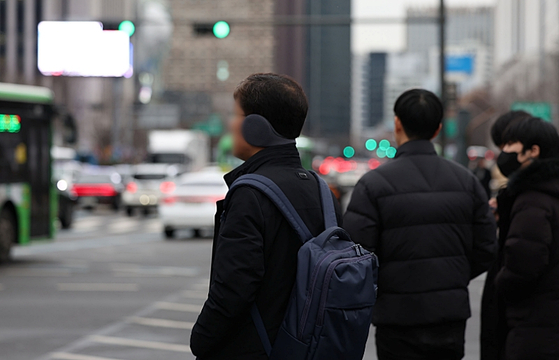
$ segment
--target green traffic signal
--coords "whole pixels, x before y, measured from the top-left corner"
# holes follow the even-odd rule
[[[213,29],[213,33],[215,37],[219,39],[223,39],[227,37],[230,33],[230,25],[225,21],[219,21],[214,24]]]
[[[124,32],[129,36],[131,37],[135,32],[135,26],[133,22],[128,20],[125,20],[120,23],[118,28],[120,32],[121,31]]]
[[[373,151],[377,148],[377,144],[376,140],[372,139],[368,139],[365,144],[365,148],[369,151]]]
[[[384,139],[379,142],[379,149],[385,152],[390,148],[391,144],[389,140]]]
[[[355,154],[355,149],[353,147],[349,146],[348,146],[344,148],[343,153],[346,158],[352,158]]]

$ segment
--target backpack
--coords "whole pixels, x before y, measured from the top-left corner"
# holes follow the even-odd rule
[[[271,360],[326,360],[330,359],[359,360],[363,358],[372,318],[372,311],[376,298],[378,274],[378,260],[376,255],[353,243],[348,233],[338,226],[332,194],[326,182],[315,173],[311,172],[319,184],[325,225],[326,230],[316,237],[312,235],[295,209],[280,188],[271,180],[261,175],[251,174],[242,176],[233,183],[226,197],[225,204],[237,187],[249,186],[262,192],[275,204],[303,242],[298,254],[296,279],[284,319],[273,347],[269,339],[259,311],[255,303],[252,307],[251,315],[266,352]]]

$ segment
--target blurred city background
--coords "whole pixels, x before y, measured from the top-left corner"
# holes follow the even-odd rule
[[[232,157],[227,128],[233,109],[233,91],[238,83],[253,72],[275,72],[290,75],[302,84],[311,104],[303,136],[296,141],[305,167],[321,173],[345,207],[359,177],[397,155],[392,133],[394,101],[406,89],[421,87],[436,92],[444,101],[446,112],[442,134],[435,140],[439,153],[472,169],[492,194],[503,180],[493,164],[497,150],[491,142],[489,130],[497,116],[509,110],[523,110],[558,125],[559,121],[559,0],[10,0],[0,0],[0,262],[0,357],[4,360],[62,359],[73,360],[192,359],[188,345],[189,333],[207,293],[215,201],[223,198],[227,190],[221,176],[241,162]],[[483,277],[471,284],[472,318],[468,324],[466,359],[478,359],[479,307]],[[376,359],[371,340],[365,359]]]

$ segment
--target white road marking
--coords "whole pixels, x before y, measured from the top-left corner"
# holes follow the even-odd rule
[[[186,353],[191,353],[190,347],[186,345],[177,344],[160,342],[148,341],[136,340],[132,339],[115,337],[107,336],[93,336],[89,338],[93,342],[105,344],[126,346],[150,349],[161,350],[165,350]]]
[[[191,322],[176,321],[163,319],[150,318],[138,317],[132,317],[128,319],[129,324],[130,323],[155,327],[162,327],[167,328],[182,329],[191,330],[195,324]]]
[[[49,357],[53,359],[64,360],[120,360],[118,359],[110,358],[93,356],[78,354],[67,353],[63,353],[59,352],[60,353],[52,353]]]
[[[140,275],[155,276],[174,276],[191,277],[196,276],[199,272],[198,268],[192,267],[176,267],[154,266],[141,266],[129,264],[117,264],[112,267],[115,276],[126,276],[126,274],[130,274],[130,276]]]
[[[198,283],[193,285],[193,289],[194,288],[197,290],[202,290],[207,292],[207,291],[209,288],[209,284],[206,282],[202,283]]]
[[[180,311],[184,312],[199,313],[201,312],[202,306],[201,305],[185,304],[181,303],[161,302],[157,302],[155,305],[157,309],[164,310]]]
[[[188,291],[183,291],[181,294],[181,296],[188,298],[197,299],[207,299],[207,292],[195,291],[186,290]]]
[[[16,277],[68,277],[72,275],[71,270],[67,269],[22,269],[18,270],[14,269],[10,269],[6,274],[7,276]]]
[[[130,284],[108,283],[59,283],[56,288],[60,291],[97,291],[101,292],[105,291],[110,292],[110,291],[119,292],[134,292],[139,290],[138,284]]]
[[[135,230],[139,229],[141,226],[141,222],[138,222],[134,220],[128,219],[120,219],[120,217],[118,222],[114,222],[110,224],[106,227],[109,233],[126,233]]]
[[[133,236],[126,234],[122,235],[104,236],[79,240],[49,243],[47,244],[40,244],[24,247],[15,247],[13,250],[14,257],[28,256],[69,251],[74,251],[92,249],[99,249],[100,252],[104,248],[109,248],[117,246],[133,245],[152,242],[161,241],[160,237],[155,235],[147,236]]]

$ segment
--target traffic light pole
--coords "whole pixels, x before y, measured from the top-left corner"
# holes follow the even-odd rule
[[[443,112],[442,129],[440,133],[441,154],[444,158],[445,154],[446,140],[445,125],[445,121],[447,100],[446,91],[446,61],[445,56],[446,48],[446,32],[445,34],[446,16],[445,5],[444,0],[440,0],[439,15],[439,24],[440,66],[440,95],[441,101],[443,105]]]
[[[232,25],[270,26],[337,26],[360,25],[386,25],[415,23],[438,23],[438,17],[427,16],[409,19],[396,17],[368,17],[354,18],[350,16],[328,15],[316,15],[290,16],[275,16],[270,19],[236,18],[228,18],[216,20],[196,21],[193,19],[175,19],[172,21],[176,24],[216,23],[222,21]]]

